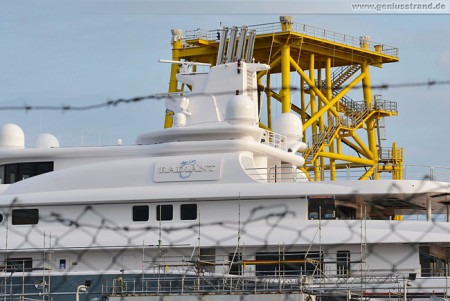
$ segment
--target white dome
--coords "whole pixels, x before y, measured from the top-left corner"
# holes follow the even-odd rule
[[[46,133],[42,133],[44,134],[39,135],[34,142],[33,148],[58,148],[60,145],[58,140],[54,135]]]
[[[171,97],[165,99],[165,105],[167,109],[175,113],[182,112],[187,112],[187,111],[189,107],[190,101],[188,98],[184,97]]]
[[[273,127],[273,131],[277,133],[285,136],[293,140],[300,140],[303,136],[303,126],[300,118],[296,115],[292,113],[283,113],[274,123]]]
[[[176,127],[182,127],[186,126],[186,115],[183,113],[175,113],[173,119],[173,126]]]
[[[18,126],[14,124],[10,123],[3,125],[0,130],[0,148],[21,149],[25,148],[25,139],[23,130]]]
[[[232,124],[253,124],[257,122],[258,118],[256,108],[254,102],[249,98],[243,95],[236,95],[228,100],[226,107],[226,118],[225,116],[226,121]]]

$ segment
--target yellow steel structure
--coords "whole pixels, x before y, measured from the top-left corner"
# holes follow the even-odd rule
[[[253,55],[255,61],[270,64],[271,70],[258,73],[259,106],[266,114],[261,114],[260,126],[266,129],[271,129],[274,112],[272,98],[281,103],[281,113],[294,112],[299,115],[303,123],[304,142],[308,143],[308,148],[303,154],[306,160],[304,169],[311,181],[336,180],[339,172],[359,171],[358,179],[379,179],[382,172],[390,173],[393,179],[402,179],[403,149],[393,144],[392,148],[382,148],[380,133],[384,128],[380,125],[384,118],[397,114],[397,103],[381,99],[379,95],[372,95],[369,69],[388,63],[398,62],[398,49],[384,44],[371,42],[366,35],[358,38],[310,26],[293,22],[289,16],[282,16],[279,22],[252,26],[248,28],[257,30]],[[172,48],[172,59],[215,64],[219,45],[218,38],[218,30],[185,31],[186,35],[183,39],[178,31],[178,39],[173,31]],[[179,68],[174,64],[171,71],[169,92],[182,92],[185,86],[179,88],[176,79]],[[171,113],[167,112],[165,127],[171,127]],[[348,95],[362,94],[362,101],[355,101]],[[279,82],[281,76],[281,87],[272,87],[274,80]],[[265,100],[266,104],[264,110],[262,104]]]

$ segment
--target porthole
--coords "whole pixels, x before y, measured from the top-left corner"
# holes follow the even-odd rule
[[[3,220],[3,216],[4,215],[0,214],[0,224]]]

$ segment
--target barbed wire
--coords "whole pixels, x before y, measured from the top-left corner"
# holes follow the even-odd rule
[[[189,95],[190,96],[200,96],[211,95],[208,93],[192,93],[189,91],[163,94],[159,93],[150,95],[127,98],[122,98],[85,106],[65,105],[56,106],[48,105],[26,105],[28,104],[13,106],[0,106],[0,111],[29,111],[33,110],[42,111],[86,111],[117,106],[121,104],[138,103],[147,100],[160,100],[173,97],[177,97],[180,93]],[[371,90],[383,90],[399,88],[428,87],[441,86],[450,85],[450,80],[438,81],[430,80],[423,82],[400,83],[396,84],[380,84],[371,86]],[[229,94],[235,91],[225,91],[216,93],[216,95],[225,94]],[[292,86],[290,88],[291,91],[298,91],[302,89],[298,87]],[[271,87],[271,90],[278,90],[282,87]],[[351,89],[362,89],[362,86],[356,86]],[[336,91],[340,91],[344,88],[332,88]]]

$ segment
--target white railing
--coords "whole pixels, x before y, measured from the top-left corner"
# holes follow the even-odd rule
[[[273,183],[282,182],[328,181],[332,181],[332,175],[329,164],[324,166],[307,166],[307,175],[302,171],[296,168],[283,166],[278,166],[267,168],[254,168],[246,169],[247,174],[254,179],[263,182]],[[433,181],[450,182],[450,167],[433,166],[423,165],[389,165],[391,170],[387,171],[383,166],[374,168],[373,174],[377,175],[378,179],[385,180],[392,180],[392,169],[394,167],[396,170],[400,170],[402,175],[402,180],[416,180]],[[340,164],[335,167],[333,180],[339,181],[348,180],[371,180],[375,176],[362,177],[372,166],[368,165],[361,165],[357,166],[348,164]]]
[[[394,57],[398,57],[398,48],[377,42],[367,40],[360,37],[356,37],[339,33],[321,28],[299,23],[293,22],[285,26],[290,27],[290,31],[308,36],[325,40],[332,42],[354,47],[379,53]],[[209,30],[198,28],[198,29],[185,31],[185,40],[194,40],[198,39],[209,40],[218,40],[218,35],[219,29],[213,30]],[[248,26],[249,29],[255,29],[257,35],[272,34],[284,31],[280,22],[275,22],[273,23],[268,23]]]
[[[265,130],[264,131],[263,136],[260,143],[265,144],[283,150],[287,150],[288,148],[287,141],[287,137],[283,135],[271,131]]]

